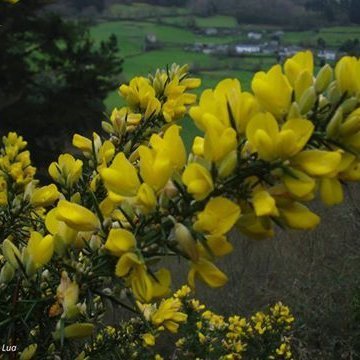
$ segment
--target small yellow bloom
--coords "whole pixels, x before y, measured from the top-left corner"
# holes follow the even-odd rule
[[[108,191],[110,191],[118,195],[125,196],[135,196],[140,186],[140,182],[138,177],[136,168],[125,157],[124,153],[118,153],[114,159],[110,167],[106,168],[100,170],[100,174]]]
[[[344,196],[342,186],[340,182],[337,178],[324,178],[320,179],[320,193],[321,199],[323,203],[329,206],[339,204],[343,202]]]
[[[316,184],[315,180],[303,172],[292,168],[289,170],[290,174],[285,174],[283,178],[284,184],[289,192],[294,195],[300,198],[305,197],[313,192],[315,188]]]
[[[337,64],[335,70],[335,74],[337,85],[341,92],[346,92],[350,95],[355,95],[360,93],[360,76],[359,78],[360,70],[360,60],[355,57],[346,56],[341,58]]]
[[[33,231],[31,233],[29,241],[26,249],[28,254],[32,260],[36,268],[40,268],[42,266],[46,264],[50,261],[54,251],[54,241],[53,236],[47,234],[44,238],[40,233]]]
[[[190,163],[186,168],[182,176],[182,181],[187,187],[187,191],[192,194],[195,199],[199,201],[204,199],[213,191],[214,187],[213,181],[210,172],[206,168],[201,165],[197,163]]]
[[[20,359],[21,360],[31,360],[34,356],[36,352],[38,344],[32,344],[28,346],[21,352]]]
[[[73,156],[69,154],[63,154],[58,157],[58,162],[53,162],[49,167],[48,171],[53,180],[59,183],[62,183],[67,186],[71,186],[78,181],[82,174],[82,168],[83,164],[81,160],[75,160]]]
[[[267,73],[261,72],[256,73],[252,81],[252,89],[261,106],[267,111],[271,112],[276,118],[281,118],[288,112],[291,102],[292,89],[288,80],[282,72],[280,65],[274,65]]]
[[[151,317],[151,321],[154,325],[158,327],[163,325],[166,328],[172,333],[176,333],[178,329],[180,323],[184,323],[187,319],[187,315],[181,312],[182,303],[179,299],[175,298],[171,298],[164,300],[160,303],[159,308],[152,313]]]
[[[141,209],[144,214],[146,214],[154,210],[156,206],[157,202],[157,199],[154,191],[148,184],[144,183],[140,185],[136,198],[136,205]]]
[[[284,67],[285,73],[291,85],[295,87],[297,81],[303,72],[308,72],[312,77],[314,69],[314,62],[313,55],[311,51],[308,50],[306,51],[299,52],[285,62]]]
[[[58,204],[57,209],[56,216],[57,220],[62,221],[68,225],[71,228],[78,231],[93,231],[98,229],[100,225],[99,221],[95,214],[86,208],[80,205],[70,202],[66,200],[60,200]]]
[[[143,180],[155,190],[157,191],[161,189],[165,186],[169,179],[172,174],[173,170],[169,157],[169,154],[162,152],[158,152],[143,145],[139,147],[140,163],[140,174]]]
[[[286,205],[282,206],[279,205],[280,215],[288,226],[294,229],[310,230],[317,226],[320,222],[319,216],[310,211],[306,206],[301,204],[297,202],[291,202]]]
[[[329,151],[319,150],[306,150],[301,152],[295,156],[292,160],[292,164],[298,167],[306,173],[311,176],[325,176],[330,175],[337,170],[341,162],[342,157],[340,153],[336,151]]]
[[[57,289],[56,295],[58,303],[62,305],[63,311],[63,317],[71,317],[72,314],[76,314],[78,311],[76,305],[79,299],[79,287],[77,283],[69,278],[67,272],[63,271],[61,275],[61,280],[59,285]]]
[[[111,229],[108,236],[107,240],[105,244],[105,248],[110,251],[113,255],[117,256],[121,256],[125,253],[134,249],[136,245],[136,240],[134,235],[130,231],[123,229]]]
[[[45,186],[34,190],[31,195],[31,204],[36,207],[41,206],[47,207],[48,206],[52,204],[59,198],[60,194],[57,189],[56,185],[52,184],[51,185]]]
[[[265,190],[260,190],[255,192],[252,198],[252,201],[256,215],[259,216],[278,216],[279,214],[278,209],[277,209],[275,200],[270,194],[270,193]]]
[[[141,336],[144,342],[144,345],[147,346],[154,346],[155,344],[155,338],[153,334],[149,333],[146,333]]]
[[[90,337],[92,334],[94,330],[94,324],[90,323],[75,323],[70,325],[69,325],[64,328],[64,336],[65,338],[74,339],[81,339],[85,337]],[[59,329],[52,334],[55,340],[60,340],[62,335]]]
[[[211,199],[206,205],[204,210],[197,215],[197,219],[194,225],[194,230],[208,233],[212,235],[222,235],[230,231],[239,218],[241,211],[240,207],[231,201],[223,197],[217,197]]]
[[[270,161],[280,158],[285,159],[293,156],[300,152],[309,140],[314,130],[314,126],[310,121],[303,119],[291,119],[285,122],[280,131],[278,123],[271,113],[264,114],[257,114],[249,123],[246,133],[251,151],[257,151],[260,157],[265,160]]]
[[[174,229],[175,238],[178,243],[180,248],[186,255],[190,257],[191,260],[196,261],[198,260],[199,254],[196,245],[196,243],[188,228],[184,225],[180,223],[176,223]]]
[[[197,262],[192,262],[190,270],[188,274],[188,282],[191,288],[195,288],[195,277],[197,276],[209,286],[215,288],[223,286],[228,280],[227,276],[222,272],[210,261],[204,258],[200,258]]]

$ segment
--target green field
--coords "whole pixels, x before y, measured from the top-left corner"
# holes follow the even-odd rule
[[[195,75],[202,78],[202,86],[198,93],[203,89],[214,86],[222,79],[228,77],[240,78],[243,89],[249,90],[252,75],[255,71],[267,69],[277,62],[276,57],[263,55],[240,57],[217,56],[185,51],[185,47],[196,43],[209,44],[224,44],[248,42],[247,31],[261,31],[263,35],[262,41],[266,42],[272,39],[272,34],[277,28],[271,26],[249,25],[237,25],[235,18],[227,16],[215,16],[204,18],[190,15],[187,9],[175,7],[156,7],[141,3],[132,5],[113,5],[108,12],[115,19],[101,22],[91,28],[91,34],[97,42],[107,39],[110,34],[115,34],[118,38],[120,53],[124,59],[123,72],[123,81],[128,81],[136,75],[146,75],[160,67],[165,67],[175,62],[179,64],[189,63]],[[286,31],[281,41],[285,45],[316,46],[319,37],[326,41],[327,47],[336,49],[346,40],[360,37],[360,27],[332,27],[313,31]],[[156,50],[145,52],[144,47],[145,36],[149,34],[155,34],[161,47]],[[225,28],[232,29],[233,33],[226,35],[207,36],[202,34],[200,28]],[[116,90],[108,95],[105,103],[108,110],[121,105],[121,101]],[[152,16],[148,14],[157,14]]]

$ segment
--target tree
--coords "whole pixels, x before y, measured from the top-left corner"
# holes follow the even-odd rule
[[[25,134],[31,145],[31,150],[41,163],[48,162],[53,159],[52,153],[60,151],[66,131],[85,131],[91,128],[98,128],[105,109],[103,102],[109,91],[117,87],[122,61],[118,56],[117,38],[113,35],[97,47],[91,38],[87,25],[76,22],[65,21],[56,15],[47,13],[42,0],[28,0],[14,4],[0,3],[0,81],[2,85],[0,91],[0,131],[15,130]]]
[[[350,20],[354,23],[360,24],[360,1],[358,0],[351,0],[349,7],[349,14]]]

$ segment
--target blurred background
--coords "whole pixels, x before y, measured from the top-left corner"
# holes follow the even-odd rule
[[[23,0],[13,4],[0,1],[0,136],[12,129],[23,135],[29,144],[33,159],[45,182],[47,166],[63,151],[71,149],[72,133],[77,132],[86,135],[99,130],[101,122],[114,108],[123,105],[117,91],[118,86],[137,75],[145,75],[175,62],[190,64],[193,74],[202,78],[203,84],[198,93],[226,77],[238,77],[244,90],[250,90],[253,72],[267,69],[303,49],[313,49],[317,68],[325,62],[334,64],[338,58],[346,54],[360,56],[360,0],[150,0],[146,1],[116,0]],[[221,265],[230,278],[229,284],[222,290],[210,290],[199,287],[199,296],[211,307],[226,314],[237,312],[245,315],[281,299],[292,308],[297,319],[295,338],[296,359],[360,359],[360,354],[360,204],[360,191],[349,186],[345,206],[322,210],[323,222],[315,232],[279,234],[274,240],[256,242],[233,235],[236,251]],[[191,120],[184,121],[184,139],[188,145],[196,132]],[[185,274],[179,274],[178,283],[185,281]]]

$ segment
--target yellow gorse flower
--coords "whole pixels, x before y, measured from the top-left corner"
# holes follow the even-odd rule
[[[36,268],[39,268],[48,263],[51,259],[53,255],[54,249],[54,241],[53,236],[47,234],[44,238],[40,233],[33,231],[30,236],[26,249],[27,254],[30,258]]]

